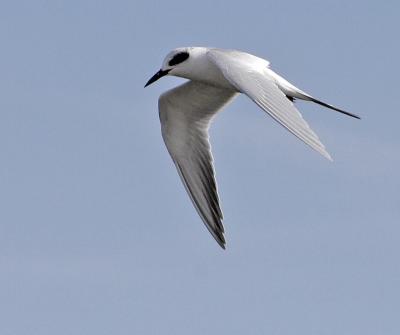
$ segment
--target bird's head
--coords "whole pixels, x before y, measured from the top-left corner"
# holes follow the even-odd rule
[[[168,75],[172,75],[185,77],[185,74],[189,71],[190,67],[191,53],[191,48],[177,48],[168,53],[163,62],[160,70],[153,76],[149,79],[145,86],[146,87],[164,76]]]

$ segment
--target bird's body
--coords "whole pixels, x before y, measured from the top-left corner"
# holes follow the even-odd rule
[[[220,208],[210,146],[208,138],[208,128],[214,116],[239,93],[245,94],[273,118],[300,139],[325,157],[331,159],[324,146],[302,117],[293,104],[294,99],[308,100],[345,114],[358,118],[354,115],[320,101],[305,93],[271,70],[268,61],[250,54],[234,50],[199,47],[189,47],[172,50],[166,57],[160,70],[148,82],[146,86],[168,74],[189,79],[189,81],[162,94],[159,99],[159,111],[163,138],[183,183],[197,211],[208,229],[221,247],[225,247],[224,231],[222,223],[222,212]]]
[[[224,76],[222,72],[216,64],[211,61],[207,54],[210,49],[202,47],[197,47],[190,50],[190,57],[181,66],[175,76],[181,77],[213,86],[228,88],[234,90],[235,89]]]

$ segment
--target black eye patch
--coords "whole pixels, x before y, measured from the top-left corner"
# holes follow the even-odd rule
[[[189,53],[185,52],[180,52],[173,56],[173,57],[168,63],[169,66],[173,66],[183,62],[184,61],[189,58]]]

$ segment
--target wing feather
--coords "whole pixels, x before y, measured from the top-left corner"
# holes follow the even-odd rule
[[[208,131],[209,126],[216,113],[235,96],[236,92],[223,88],[219,88],[198,82],[189,81],[177,87],[162,94],[159,99],[159,112],[163,139],[176,166],[178,173],[193,204],[207,228],[222,248],[225,248],[224,228],[222,223],[223,215],[219,204],[219,200]]]
[[[254,56],[251,58],[246,54],[236,51],[230,51],[215,49],[210,49],[207,54],[213,63],[220,69],[227,80],[240,92],[244,93],[249,97],[275,120],[305,143],[328,159],[333,160],[318,137],[303,118],[292,102],[288,99],[278,86],[273,77],[269,75],[268,62]]]

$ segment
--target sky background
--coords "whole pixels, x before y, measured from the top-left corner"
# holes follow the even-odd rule
[[[2,1],[0,8],[0,335],[176,334],[397,335],[400,331],[400,196],[399,69],[400,49],[398,41],[400,6],[398,1],[196,1],[42,1]],[[300,102],[296,104],[334,158],[331,164],[278,125],[245,96],[240,96],[217,118],[210,132],[226,228],[227,250],[223,252],[205,228],[185,192],[161,138],[157,106],[159,94],[183,81],[168,77],[143,90],[144,83],[159,69],[165,54],[175,47],[197,45],[244,50],[270,60],[273,69],[302,89],[323,100],[362,116],[361,122],[310,103]]]

